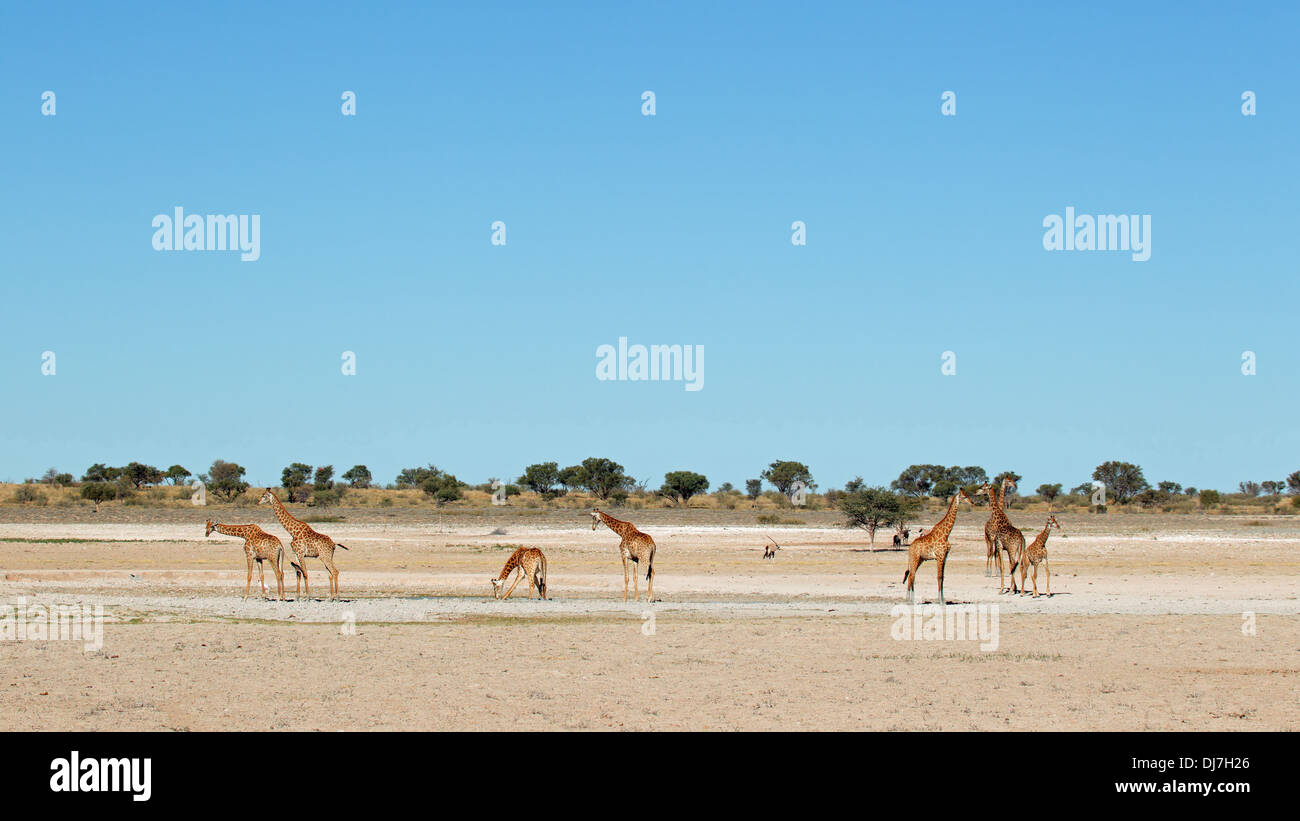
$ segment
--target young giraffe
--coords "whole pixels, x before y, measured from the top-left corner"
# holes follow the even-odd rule
[[[1009,569],[1010,592],[1017,592],[1014,574],[1020,562],[1025,545],[1024,534],[1012,524],[1006,514],[1002,503],[1008,486],[1012,489],[1016,488],[1015,482],[1009,478],[1003,478],[1000,495],[998,489],[985,482],[975,494],[988,496],[990,503],[990,516],[985,525],[986,555],[986,575],[991,576],[990,561],[996,561],[999,573],[999,593],[1008,592],[1003,574],[1002,551],[1006,552]]]
[[[536,548],[520,547],[508,558],[499,576],[491,579],[496,599],[508,599],[520,580],[526,577],[529,581],[528,594],[531,599],[533,587],[536,586],[540,597],[546,600],[547,577],[547,562],[543,552]],[[501,590],[511,571],[518,571],[515,579],[508,591],[502,597]]]
[[[248,572],[244,600],[249,596],[254,560],[256,562],[264,599],[268,596],[264,578],[263,562],[269,560],[276,578],[279,599],[284,601],[284,587],[282,567],[283,547],[280,540],[254,524],[240,525],[226,525],[207,520],[206,525],[205,538],[210,536],[214,530],[222,534],[244,539],[244,551],[246,555]]]
[[[948,539],[955,523],[958,504],[962,499],[973,506],[973,502],[963,489],[958,488],[958,492],[951,499],[945,517],[927,532],[918,536],[909,547],[909,566],[903,581],[907,583],[907,598],[909,603],[914,602],[914,587],[916,575],[919,566],[923,561],[932,559],[937,562],[938,603],[946,604],[943,592],[943,585],[946,559],[951,548]]]
[[[332,600],[337,598],[339,572],[333,560],[334,551],[336,547],[351,549],[316,531],[305,523],[293,517],[271,490],[267,488],[258,504],[271,504],[276,517],[292,538],[290,547],[299,559],[294,569],[300,574],[308,598],[310,594],[305,558],[318,557],[326,567],[330,578],[330,596]]]
[[[643,560],[647,563],[648,601],[653,601],[653,585],[654,569],[653,564],[656,547],[654,540],[648,535],[640,531],[629,522],[619,520],[597,509],[591,512],[593,532],[602,522],[622,539],[619,546],[625,572],[624,600],[626,601],[629,568],[628,561],[638,564]],[[634,571],[632,575],[635,599],[639,601],[639,582]]]
[[[1028,568],[1032,567],[1033,598],[1039,596],[1036,585],[1036,580],[1038,565],[1042,562],[1046,575],[1046,595],[1050,597],[1050,566],[1048,561],[1046,545],[1051,527],[1061,528],[1054,515],[1049,514],[1044,529],[1035,538],[1032,543],[1026,547],[1021,565],[1021,577],[1020,590],[1022,594],[1026,592],[1025,583],[1025,576]]]

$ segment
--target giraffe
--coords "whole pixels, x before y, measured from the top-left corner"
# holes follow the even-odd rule
[[[1059,523],[1053,515],[1049,513],[1045,527],[1026,548],[1021,566],[1021,575],[1020,592],[1025,594],[1025,576],[1028,568],[1032,567],[1033,598],[1039,596],[1036,585],[1036,580],[1038,565],[1043,564],[1047,580],[1046,595],[1051,598],[1050,585],[1050,566],[1048,560],[1046,544],[1051,526],[1060,529]]]
[[[590,512],[593,532],[602,522],[621,538],[619,546],[625,572],[624,601],[626,601],[627,586],[629,574],[628,560],[639,565],[644,560],[647,565],[646,577],[648,584],[647,601],[653,601],[654,558],[656,547],[654,540],[648,535],[640,531],[629,522],[619,520],[597,509]],[[635,571],[632,575],[635,600],[639,601],[639,583]]]
[[[1002,503],[1008,486],[1012,489],[1016,488],[1015,482],[1008,477],[1002,480],[1000,495],[998,489],[986,482],[976,491],[976,495],[986,495],[990,502],[990,516],[985,525],[986,557],[986,576],[991,576],[991,565],[995,560],[999,573],[999,592],[1017,592],[1014,574],[1022,556],[1025,544],[1024,533],[1014,526],[1006,515]],[[1010,589],[1006,588],[1001,551],[1005,551],[1010,569]]]
[[[284,587],[282,567],[283,547],[280,540],[254,524],[238,525],[226,525],[207,520],[206,525],[205,538],[210,536],[214,530],[222,534],[244,539],[244,551],[246,555],[248,572],[244,600],[248,600],[254,563],[256,560],[263,598],[267,598],[267,591],[264,579],[263,561],[269,561],[276,578],[279,600],[284,601]]]
[[[548,576],[546,558],[538,548],[520,547],[511,554],[498,577],[491,579],[496,599],[508,599],[520,580],[526,577],[529,581],[528,594],[531,599],[533,587],[536,586],[541,599],[545,600]],[[503,597],[501,590],[511,571],[518,571],[514,582]]]
[[[973,502],[963,489],[959,488],[951,499],[945,516],[928,532],[918,536],[909,547],[909,565],[903,581],[907,583],[907,598],[909,603],[914,602],[914,587],[917,569],[924,560],[932,559],[937,562],[938,602],[944,605],[943,584],[946,559],[951,548],[948,538],[954,526],[959,502],[964,501],[973,506]]]
[[[268,488],[259,500],[259,504],[271,504],[276,517],[292,538],[290,547],[299,559],[294,570],[300,575],[308,598],[310,594],[305,558],[318,557],[326,567],[330,577],[330,600],[337,599],[339,572],[333,560],[334,549],[338,547],[349,550],[346,545],[334,542],[331,538],[314,530],[308,525],[292,516],[274,493]]]

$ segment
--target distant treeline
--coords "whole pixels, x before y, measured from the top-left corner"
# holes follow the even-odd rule
[[[581,491],[604,503],[623,504],[630,498],[659,497],[682,507],[712,488],[706,475],[687,470],[668,471],[657,489],[629,475],[622,465],[609,458],[593,457],[562,469],[557,461],[528,465],[514,481],[493,478],[473,486],[432,464],[404,469],[384,488],[421,490],[438,507],[462,499],[468,487],[506,498],[531,491],[547,501]],[[983,467],[911,465],[886,487],[868,487],[860,476],[819,496],[826,504],[842,509],[851,522],[874,532],[876,526],[898,525],[928,498],[947,499],[960,488],[970,494],[986,483],[1000,488],[1006,479],[1018,484],[1023,477],[1009,469],[991,476]],[[244,467],[233,461],[217,460],[198,476],[178,463],[165,469],[135,461],[119,468],[100,463],[92,465],[79,477],[52,468],[39,479],[28,479],[26,485],[80,486],[82,498],[97,502],[126,498],[140,489],[162,485],[187,486],[200,482],[207,493],[221,501],[234,501],[250,488]],[[1145,508],[1165,507],[1180,499],[1195,499],[1203,509],[1218,505],[1223,495],[1217,490],[1186,487],[1169,480],[1150,485],[1139,465],[1109,460],[1097,466],[1090,479],[1065,492],[1063,483],[1041,483],[1031,495],[1050,504],[1069,496],[1088,500],[1092,507],[1135,504]],[[324,506],[337,505],[348,490],[379,487],[366,465],[354,465],[335,479],[335,466],[295,462],[282,469],[280,486],[289,501]],[[800,504],[808,494],[817,494],[817,485],[807,464],[790,460],[776,460],[739,488],[726,481],[713,490],[714,496],[756,500],[765,493],[776,494],[791,504]],[[1292,502],[1300,509],[1300,473],[1299,469],[1281,480],[1239,482],[1238,491],[1248,497],[1292,495]]]

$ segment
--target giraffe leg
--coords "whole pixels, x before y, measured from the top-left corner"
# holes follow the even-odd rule
[[[625,555],[623,558],[623,565],[625,581],[624,590],[624,601],[626,602],[627,598],[626,598],[628,583],[628,563]]]
[[[253,569],[253,561],[250,555],[247,559],[247,577],[246,588],[243,600],[247,600],[251,586],[251,582]]]
[[[272,567],[276,577],[278,596],[278,601],[283,601],[285,597],[285,588],[283,576],[282,562],[278,558],[273,562]]]
[[[946,562],[946,554],[937,560],[938,603],[942,606],[946,606],[946,602],[943,590],[944,575]]]
[[[639,562],[636,562],[632,574],[634,589],[634,601],[639,601]]]
[[[1050,583],[1050,563],[1045,559],[1043,563],[1046,581],[1046,595],[1051,598]]]
[[[909,568],[905,576],[907,583],[906,593],[908,604],[914,603],[914,588],[916,572],[919,566],[920,562],[918,557],[913,556],[909,558]]]
[[[986,562],[985,577],[991,577],[993,568],[995,551],[992,540],[986,534],[985,538],[986,544]]]
[[[1035,564],[1032,571],[1033,597],[1036,598],[1040,595],[1037,590],[1036,581],[1038,566]],[[1024,588],[1024,583],[1022,578],[1022,591]]]
[[[257,559],[257,566],[259,578],[259,583],[262,590],[262,598],[267,599],[267,592],[264,577],[264,567],[262,559]]]
[[[517,568],[513,583],[503,598],[504,599],[508,599],[520,580],[523,576],[522,568]]]
[[[337,595],[337,571],[331,560],[322,555],[320,558],[326,569],[329,576],[330,584],[330,600],[335,600]]]

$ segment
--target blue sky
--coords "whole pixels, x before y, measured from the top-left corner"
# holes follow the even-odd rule
[[[0,296],[0,480],[134,460],[204,470],[216,457],[245,464],[254,484],[276,482],[285,463],[367,464],[382,482],[404,467],[432,462],[469,481],[515,476],[530,462],[609,456],[657,486],[665,470],[692,469],[738,485],[776,458],[804,460],[823,489],[857,476],[885,485],[910,463],[974,464],[1072,487],[1108,458],[1140,463],[1148,478],[1214,488],[1285,476],[1298,464],[1295,225],[1298,199],[1296,5],[1221,8],[1212,4],[830,4],[807,10],[783,4],[398,4],[348,13],[304,4],[5,5],[0,12],[0,241],[4,241]],[[1124,252],[1045,252],[1042,220],[1070,206],[1080,213],[1151,214],[1152,258],[1137,264]],[[242,263],[237,253],[154,251],[151,220],[179,205],[188,213],[261,215],[261,259]],[[705,389],[688,393],[679,382],[597,382],[595,350],[624,336],[632,343],[704,346]],[[357,117],[341,116],[342,91],[357,93]],[[957,116],[940,115],[941,93],[957,93]],[[792,221],[807,223],[807,246],[790,244]],[[57,115],[41,116],[42,91],[57,93]],[[1242,91],[1256,92],[1258,115],[1241,115]],[[507,245],[490,244],[492,221],[507,223]],[[656,116],[641,116],[642,91],[656,92]],[[357,375],[340,374],[344,350],[357,353]],[[945,350],[957,353],[957,375],[940,374]],[[1257,375],[1240,373],[1245,350],[1257,353]],[[57,374],[40,373],[45,350],[56,352]]]

